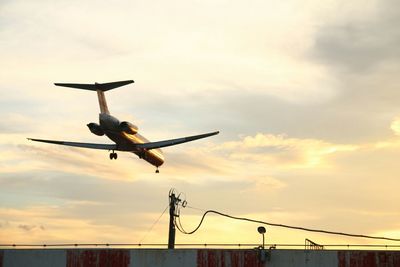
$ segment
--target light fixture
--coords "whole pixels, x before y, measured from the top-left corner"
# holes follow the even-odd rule
[[[266,231],[265,227],[261,226],[260,225],[257,229],[257,230],[261,235],[262,233],[263,239],[263,240],[261,248],[264,249],[265,243],[265,238],[264,233],[265,235]]]
[[[266,231],[265,227],[261,226],[257,228],[257,231],[261,234],[265,234],[266,232]]]

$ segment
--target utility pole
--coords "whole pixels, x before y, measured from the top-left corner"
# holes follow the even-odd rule
[[[169,213],[170,215],[169,230],[168,249],[174,249],[175,243],[175,233],[176,231],[174,221],[174,217],[179,215],[175,215],[176,207],[181,200],[180,201],[179,197],[180,196],[176,197],[174,192],[175,191],[171,190],[169,196]]]

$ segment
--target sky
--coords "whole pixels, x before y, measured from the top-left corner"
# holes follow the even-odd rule
[[[393,0],[369,1],[353,0],[302,1],[298,0],[228,1],[224,0],[156,1],[22,1],[16,0],[0,2],[0,113],[0,243],[38,244],[73,243],[168,243],[168,213],[164,214],[156,225],[151,228],[168,204],[168,191],[174,187],[190,205],[181,209],[181,221],[187,232],[196,226],[204,210],[213,209],[233,215],[276,223],[352,233],[400,238],[399,208],[400,102],[400,11]],[[109,161],[108,152],[28,142],[27,137],[101,143],[110,141],[90,133],[85,124],[98,121],[99,108],[95,93],[53,86],[54,82],[99,83],[133,79],[135,83],[106,93],[109,109],[114,116],[138,125],[141,134],[154,141],[220,130],[218,136],[164,149],[166,161],[157,175],[153,167],[130,153],[120,153],[117,161]],[[199,231],[192,235],[177,234],[175,243],[259,243],[261,239],[256,229],[260,225],[209,215]],[[305,237],[322,244],[394,244],[389,242],[326,235],[267,227],[266,243],[303,244]]]

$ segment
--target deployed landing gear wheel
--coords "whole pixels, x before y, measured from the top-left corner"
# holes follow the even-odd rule
[[[111,152],[109,156],[110,160],[115,159],[117,159],[118,155],[117,157],[117,153],[112,152],[112,154]]]
[[[158,166],[155,172],[155,173],[159,173],[159,171]]]

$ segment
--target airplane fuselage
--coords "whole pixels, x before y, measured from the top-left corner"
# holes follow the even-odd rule
[[[149,150],[143,149],[139,149],[135,151],[131,151],[135,144],[142,144],[150,141],[138,133],[133,134],[128,132],[121,129],[121,122],[115,117],[109,114],[103,113],[99,113],[99,123],[106,136],[114,142],[116,143],[118,150],[126,151],[130,151],[135,154],[140,158],[157,167],[161,166],[164,162],[164,157],[161,149],[153,149]]]

